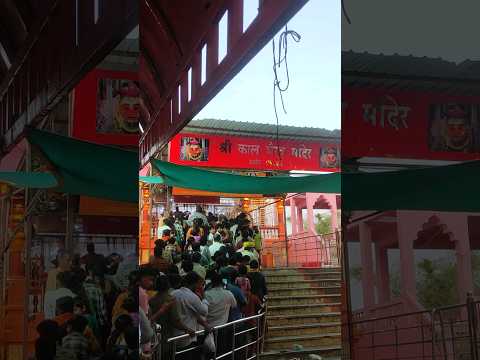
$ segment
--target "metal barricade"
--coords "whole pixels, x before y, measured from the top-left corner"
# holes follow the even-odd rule
[[[404,359],[415,360],[480,360],[479,351],[480,342],[479,315],[480,302],[474,301],[473,297],[469,296],[466,303],[442,307],[437,309],[404,313],[389,316],[358,319],[353,319],[351,323],[352,334],[350,336],[352,355],[346,355],[343,359],[398,360]]]
[[[341,266],[341,249],[340,232],[336,232],[320,235],[299,234],[296,236],[290,236],[287,241],[288,253],[288,266],[307,267],[337,267]]]
[[[185,348],[179,348],[177,343],[189,339],[191,335],[185,334],[168,339],[167,344],[170,349],[168,358],[161,360],[196,359],[201,359],[200,354],[204,354],[204,360],[217,360],[226,359],[249,360],[258,359],[263,347],[265,332],[265,311],[257,315],[231,322],[214,327],[209,334],[205,330],[197,331],[196,336],[199,342]],[[204,349],[203,340],[208,336],[213,336],[213,340],[215,345],[215,351],[209,353]],[[162,350],[160,341],[157,347],[154,349],[152,358],[155,360],[161,359]]]

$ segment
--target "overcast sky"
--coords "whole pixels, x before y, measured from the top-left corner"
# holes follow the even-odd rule
[[[340,2],[333,0],[310,0],[288,24],[289,30],[294,30],[301,35],[301,41],[297,44],[289,38],[288,61],[290,77],[290,87],[284,96],[287,114],[280,113],[280,125],[316,127],[340,129],[340,102],[341,16]],[[215,118],[264,123],[275,123],[273,104],[273,71],[272,46],[271,41],[195,118]],[[255,0],[244,0],[254,5]]]
[[[466,59],[480,60],[480,47],[479,43],[480,25],[479,19],[480,9],[480,0],[405,0],[397,1],[375,0],[343,0],[351,21],[348,25],[342,15],[342,50],[352,50],[362,52],[409,55],[441,58],[451,61],[460,62]]]

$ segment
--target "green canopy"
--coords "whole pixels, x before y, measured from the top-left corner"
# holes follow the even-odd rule
[[[53,174],[48,173],[8,172],[0,172],[0,182],[6,183],[12,186],[24,188],[25,187],[41,189],[55,188],[58,184]]]
[[[29,142],[40,150],[47,159],[54,167],[59,176],[60,185],[58,191],[78,195],[82,195],[119,201],[130,202],[138,202],[138,153],[113,147],[95,144],[37,130],[31,129],[27,135]]]
[[[424,210],[470,212],[480,212],[480,160],[465,163],[421,169],[376,173],[360,173],[342,174],[342,210]]]
[[[335,174],[317,175],[297,177],[257,177],[237,175],[204,170],[196,168],[178,165],[158,160],[153,160],[153,165],[159,170],[162,175],[166,185],[190,189],[215,192],[227,193],[250,194],[271,194],[292,193],[311,192],[334,193],[340,193],[340,174]]]
[[[160,176],[139,176],[139,181],[144,182],[150,184],[163,184],[164,182],[163,178]]]

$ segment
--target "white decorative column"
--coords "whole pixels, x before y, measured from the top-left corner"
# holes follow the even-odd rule
[[[295,197],[291,197],[293,198],[290,198],[290,205],[291,221],[292,235],[298,234],[297,233],[297,228],[298,230],[296,211],[297,213],[296,206]]]

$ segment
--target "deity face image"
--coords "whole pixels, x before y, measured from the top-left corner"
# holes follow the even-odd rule
[[[471,130],[468,124],[467,119],[467,114],[460,108],[457,107],[448,111],[446,121],[446,130],[444,135],[445,139],[445,143],[447,147],[451,150],[456,151],[463,151],[467,149],[471,144]]]
[[[186,136],[182,138],[181,143],[180,156],[181,160],[188,161],[203,162],[208,161],[209,147],[209,140],[204,138],[200,138],[194,137]]]
[[[464,121],[462,120],[460,121],[456,120],[458,121],[449,121],[447,125],[447,136],[452,143],[460,145],[465,142],[468,138],[468,133],[466,125]]]
[[[138,87],[132,82],[130,82],[123,85],[121,89],[118,92],[118,104],[115,116],[115,123],[118,128],[128,133],[137,133],[139,130],[139,121],[141,114],[141,104],[139,95],[140,95]]]
[[[337,162],[337,158],[336,149],[334,148],[329,148],[327,151],[326,158],[327,164],[331,166],[335,166]]]
[[[186,148],[186,154],[188,159],[191,160],[196,161],[200,160],[202,156],[203,150],[198,141],[194,139],[192,139],[187,143]]]
[[[334,168],[338,166],[338,152],[336,147],[328,147],[322,151],[321,160],[321,166],[327,168]]]

